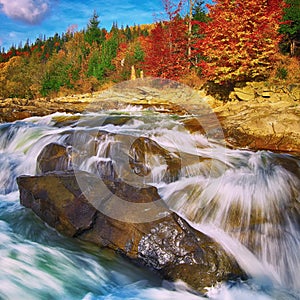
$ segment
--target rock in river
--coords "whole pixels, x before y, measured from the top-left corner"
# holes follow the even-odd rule
[[[183,219],[169,210],[159,196],[155,187],[150,186],[136,187],[130,186],[119,179],[101,179],[97,176],[81,171],[55,171],[33,176],[20,176],[17,180],[20,192],[21,204],[33,210],[40,218],[63,234],[93,243],[101,247],[108,247],[122,254],[136,263],[146,266],[166,279],[173,281],[179,279],[184,281],[194,289],[202,293],[206,292],[206,288],[228,279],[246,276],[233,257],[226,253],[222,247],[209,237],[194,229]],[[149,218],[143,222],[135,222],[137,215],[142,211],[131,209],[125,209],[131,205],[137,207],[141,204],[148,204],[150,208],[146,215],[160,215],[156,218]],[[126,206],[115,207],[115,198],[122,199]]]

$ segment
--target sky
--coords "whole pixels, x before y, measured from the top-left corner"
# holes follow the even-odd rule
[[[71,25],[76,25],[79,30],[86,28],[89,20],[92,17],[94,10],[99,14],[100,26],[109,30],[114,22],[117,22],[118,26],[135,25],[151,23],[159,18],[163,10],[162,0],[154,0],[150,1],[144,0],[83,0],[6,0],[0,0],[0,50],[4,47],[7,52],[12,45],[18,46],[22,41],[22,46],[29,38],[29,44],[34,43],[36,39],[45,35],[47,38],[54,36],[56,32],[60,35],[68,29]]]

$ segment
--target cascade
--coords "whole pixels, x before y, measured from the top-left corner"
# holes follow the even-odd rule
[[[254,152],[234,150],[226,150],[229,152],[227,166],[230,166],[219,176],[204,176],[200,175],[193,177],[183,177],[180,181],[166,185],[161,184],[159,188],[163,198],[173,210],[178,211],[195,224],[214,227],[222,230],[241,242],[248,249],[253,252],[279,283],[298,289],[300,288],[297,276],[300,269],[300,261],[296,249],[300,247],[299,224],[299,190],[300,186],[299,175],[299,161],[287,155],[277,154],[264,151]]]
[[[2,167],[0,173],[0,225],[1,255],[5,258],[0,267],[7,269],[12,260],[19,263],[22,271],[45,275],[45,282],[53,282],[51,287],[56,295],[63,293],[75,295],[72,287],[63,286],[63,263],[69,267],[68,280],[72,280],[72,271],[76,278],[80,277],[73,264],[69,260],[74,259],[87,267],[84,271],[88,278],[82,283],[86,296],[82,295],[81,299],[100,299],[108,291],[113,293],[107,281],[114,280],[115,288],[119,284],[123,287],[118,291],[129,298],[134,293],[138,294],[146,291],[152,295],[157,295],[159,289],[164,289],[166,294],[175,296],[189,295],[191,299],[200,298],[177,286],[173,292],[168,288],[158,287],[156,282],[149,278],[150,284],[136,283],[135,268],[128,273],[112,274],[105,270],[105,265],[97,265],[97,260],[91,253],[81,257],[74,249],[73,241],[65,254],[60,253],[63,243],[50,228],[45,230],[53,244],[45,244],[46,237],[41,234],[39,238],[33,232],[42,233],[40,220],[31,221],[31,233],[20,229],[20,221],[29,226],[28,217],[20,217],[25,210],[17,204],[17,194],[16,177],[25,174],[32,175],[36,173],[36,160],[42,149],[51,142],[59,143],[70,148],[70,166],[98,175],[103,165],[112,164],[114,173],[107,176],[117,176],[130,185],[142,185],[149,184],[157,187],[160,195],[169,207],[180,214],[195,228],[213,237],[235,256],[248,274],[255,278],[268,277],[270,286],[257,287],[260,283],[238,283],[230,290],[224,291],[222,287],[217,294],[210,292],[211,299],[221,299],[227,292],[233,297],[241,293],[245,300],[255,295],[257,299],[275,299],[281,295],[289,299],[298,299],[300,288],[298,274],[300,270],[300,170],[300,160],[294,156],[269,152],[226,149],[223,145],[198,133],[191,134],[175,118],[133,109],[126,112],[126,121],[120,124],[112,124],[108,122],[96,123],[94,118],[110,116],[117,112],[92,113],[66,126],[59,126],[55,120],[59,117],[69,118],[67,114],[56,114],[45,117],[38,117],[12,123],[0,125],[0,162]],[[14,285],[15,279],[22,281],[16,274],[18,270],[13,269],[7,278],[11,278],[10,289],[16,289],[16,294],[7,290],[2,293],[14,297],[34,288],[34,284],[24,287],[25,292]],[[53,260],[58,259],[58,270],[39,269],[43,255]],[[8,274],[6,269],[0,276],[1,286]],[[97,276],[98,287],[91,283],[93,276]],[[43,290],[34,299],[51,292]],[[29,241],[20,242],[22,234]],[[28,252],[32,252],[35,258],[29,259]],[[91,275],[91,267],[96,270],[95,275]],[[122,118],[122,112],[118,112],[117,116]],[[17,219],[11,220],[11,213]],[[32,247],[35,242],[38,246]]]

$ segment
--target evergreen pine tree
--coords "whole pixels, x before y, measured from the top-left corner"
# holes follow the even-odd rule
[[[284,13],[283,18],[284,24],[282,24],[280,28],[280,32],[284,34],[286,36],[286,40],[282,43],[288,45],[289,45],[289,51],[292,56],[295,55],[296,46],[298,43],[300,47],[300,0],[285,0],[287,6],[284,10]]]
[[[95,10],[93,14],[93,15],[89,21],[86,32],[85,33],[85,39],[91,46],[93,42],[97,42],[95,43],[100,44],[104,41],[105,37],[104,37],[102,32],[103,32],[99,27],[100,22],[98,18],[99,18]]]

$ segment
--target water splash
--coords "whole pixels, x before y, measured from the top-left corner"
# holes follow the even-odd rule
[[[82,273],[75,269],[73,262],[78,261],[84,252],[66,254],[62,245],[45,245],[45,240],[36,240],[31,226],[26,233],[18,228],[17,221],[24,226],[29,226],[33,219],[24,224],[22,218],[23,212],[18,215],[12,215],[16,208],[10,205],[18,200],[15,178],[22,174],[34,174],[36,170],[35,161],[44,146],[52,142],[57,142],[70,146],[74,146],[70,141],[70,136],[76,137],[73,160],[73,166],[99,175],[99,164],[111,163],[115,172],[128,183],[151,184],[156,185],[162,197],[171,208],[192,222],[195,227],[213,237],[238,259],[243,268],[257,280],[269,278],[262,283],[256,281],[211,289],[207,295],[213,299],[233,299],[254,297],[258,299],[297,299],[300,289],[298,277],[300,266],[299,250],[300,246],[300,191],[300,163],[295,157],[263,151],[254,152],[225,149],[221,144],[197,133],[191,134],[176,119],[138,110],[126,111],[127,121],[121,124],[97,123],[87,127],[89,118],[98,117],[100,113],[88,115],[70,125],[60,127],[57,118],[69,116],[57,114],[40,118],[32,118],[19,122],[0,125],[0,162],[2,166],[0,177],[1,212],[0,217],[1,260],[0,282],[2,287],[0,297],[11,299],[32,293],[32,299],[47,295],[72,294],[65,285],[64,268],[65,263],[70,272],[67,281],[75,283],[70,273],[76,278],[82,278]],[[115,290],[109,287],[107,271],[92,261],[88,262],[87,281],[82,283],[86,292],[81,297],[85,299],[107,299],[130,298],[133,294],[142,299],[168,299],[172,297],[185,297],[193,299],[202,298],[178,287],[172,289],[133,282],[123,284],[121,289],[115,282]],[[149,138],[181,160],[178,176],[173,182],[165,176],[168,165],[165,158],[154,155],[145,156],[145,166],[150,172],[145,176],[138,176],[138,171],[130,167],[130,146],[138,137]],[[39,269],[46,260],[58,263],[58,269]],[[99,286],[105,286],[104,290],[91,284],[94,267]],[[38,287],[31,280],[39,277],[44,278],[45,283]],[[27,240],[23,244],[24,234]],[[11,265],[11,271],[7,269]]]
[[[300,284],[297,278],[300,268],[300,258],[298,254],[300,247],[299,217],[300,207],[299,199],[300,179],[295,173],[288,170],[277,162],[284,158],[287,160],[291,158],[263,151],[255,153],[228,150],[230,154],[228,158],[230,167],[220,177],[210,177],[200,176],[183,178],[178,182],[167,185],[160,185],[159,189],[162,196],[172,209],[181,213],[189,220],[197,224],[213,226],[221,229],[232,237],[238,240],[246,247],[255,254],[264,266],[281,285],[300,290]],[[237,156],[232,159],[235,151]],[[291,161],[298,165],[296,161]]]

